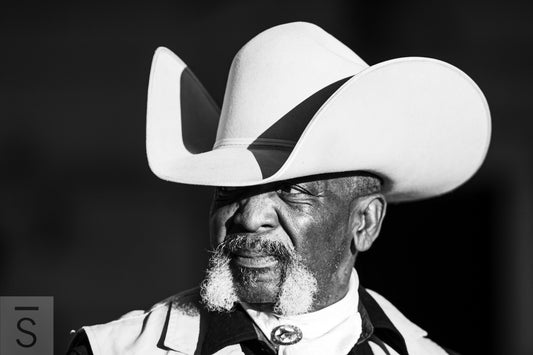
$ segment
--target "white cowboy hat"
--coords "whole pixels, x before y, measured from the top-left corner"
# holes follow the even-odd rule
[[[245,45],[236,55],[231,66],[221,113],[206,91],[182,61],[167,48],[157,48],[153,59],[148,93],[147,120],[147,154],[150,167],[157,176],[165,180],[189,184],[220,186],[248,186],[325,173],[363,171],[375,174],[384,180],[384,192],[389,201],[404,201],[420,199],[445,193],[459,186],[471,177],[483,162],[490,140],[490,114],[486,100],[477,85],[464,73],[452,65],[431,58],[411,57],[395,59],[369,66],[351,50],[319,27],[308,23],[298,22],[273,27],[259,34]]]

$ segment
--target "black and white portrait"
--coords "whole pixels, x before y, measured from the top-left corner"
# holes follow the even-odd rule
[[[62,3],[13,2],[0,11],[2,115],[0,134],[0,298],[0,353],[71,354],[388,354],[411,355],[456,354],[531,354],[533,350],[533,259],[530,94],[533,5],[526,2],[325,2],[168,2]]]

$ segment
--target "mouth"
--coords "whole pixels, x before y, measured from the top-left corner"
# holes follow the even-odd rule
[[[273,256],[256,253],[248,251],[240,251],[237,253],[232,254],[232,259],[237,266],[249,268],[269,268],[273,267],[278,264],[278,259]]]

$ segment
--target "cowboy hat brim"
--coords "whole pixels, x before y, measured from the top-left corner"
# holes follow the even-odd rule
[[[293,148],[278,148],[249,144],[212,149],[219,117],[219,110],[205,90],[179,58],[166,48],[159,48],[154,55],[148,93],[147,120],[147,156],[152,171],[162,179],[180,183],[217,186],[249,186],[320,174],[355,171],[363,171],[373,173],[385,179],[384,192],[389,201],[405,201],[421,199],[446,193],[468,180],[479,168],[487,152],[490,139],[490,114],[486,100],[477,85],[463,72],[449,64],[431,58],[411,57],[390,60],[368,67],[344,82],[315,113],[301,134]],[[195,135],[190,127],[202,127]]]

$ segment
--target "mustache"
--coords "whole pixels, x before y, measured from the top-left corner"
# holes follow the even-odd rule
[[[244,234],[233,234],[227,236],[222,243],[217,246],[215,253],[219,253],[228,256],[235,254],[242,250],[254,251],[266,255],[272,256],[282,260],[292,259],[296,256],[292,244],[281,241],[278,238],[269,236],[252,236]]]

